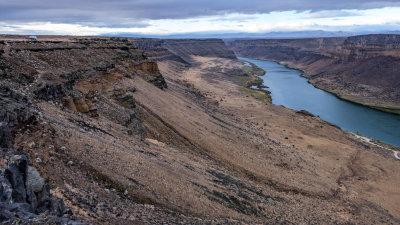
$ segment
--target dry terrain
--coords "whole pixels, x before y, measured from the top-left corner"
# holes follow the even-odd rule
[[[400,224],[400,162],[393,157],[393,153],[375,145],[363,143],[354,136],[314,116],[266,103],[247,92],[241,81],[249,76],[243,72],[243,64],[234,57],[221,40],[178,40],[60,37],[56,40],[45,39],[34,42],[4,36],[0,46],[1,104],[0,119],[5,122],[13,138],[13,150],[3,149],[1,165],[6,168],[9,155],[17,151],[28,153],[30,163],[49,184],[52,196],[63,200],[73,213],[72,219],[91,224]]]

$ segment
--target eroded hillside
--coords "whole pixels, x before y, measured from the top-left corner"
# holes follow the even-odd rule
[[[314,116],[265,103],[245,91],[238,81],[247,77],[240,63],[220,40],[179,40],[48,37],[36,42],[8,39],[2,41],[1,70],[1,113],[3,141],[13,139],[12,148],[3,151],[1,165],[10,164],[7,157],[17,151],[26,153],[30,159],[29,163],[49,182],[51,196],[63,200],[73,213],[72,219],[92,224],[261,224],[265,223],[306,224],[336,223],[395,224],[400,223],[399,195],[399,163],[390,151],[360,142],[357,138]]]
[[[400,66],[400,35],[367,35],[344,38],[295,39],[285,40],[236,40],[227,44],[240,56],[253,58],[274,60],[305,71],[304,76],[310,79],[310,82],[317,87],[333,93],[344,99],[370,106],[386,111],[400,113],[400,92],[398,88],[400,84],[400,74],[397,68]]]

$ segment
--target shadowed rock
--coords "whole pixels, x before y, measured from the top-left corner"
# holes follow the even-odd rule
[[[159,75],[149,80],[149,82],[150,82],[156,86],[161,89],[163,89],[167,88],[167,83],[165,81],[164,77],[161,75]]]
[[[53,83],[49,82],[41,82],[43,83],[39,83],[35,90],[33,91],[37,98],[47,100],[51,100],[66,96],[65,95],[65,91],[64,88],[62,84]]]
[[[7,168],[0,170],[0,223],[19,221],[26,223],[33,223],[33,219],[43,224],[51,223],[56,224],[81,224],[66,217],[66,215],[71,215],[71,211],[67,208],[65,206],[62,200],[52,198],[50,195],[49,187],[36,169],[28,165],[28,156],[25,154],[16,154],[11,156]]]
[[[301,110],[296,112],[298,114],[299,114],[312,117],[314,117],[316,116],[311,113],[305,110]]]
[[[0,122],[0,150],[3,151],[8,151],[8,149],[12,149],[13,148],[13,144],[11,132],[9,127],[7,123]]]

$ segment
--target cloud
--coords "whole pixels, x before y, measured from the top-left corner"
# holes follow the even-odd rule
[[[210,20],[211,21],[219,22],[221,21],[238,22],[245,22],[253,20],[257,18],[255,15],[245,15],[241,14],[243,15],[232,15],[224,17],[220,17]]]
[[[303,18],[307,19],[320,18],[330,18],[345,17],[356,16],[360,16],[363,14],[359,12],[350,11],[336,10],[331,10],[329,11],[325,10],[323,11],[311,12],[303,16]]]
[[[90,25],[111,26],[118,24],[123,27],[129,27],[146,26],[146,20],[170,19],[178,19],[217,15],[223,15],[231,13],[247,14],[266,13],[277,11],[288,11],[290,10],[301,11],[311,10],[311,16],[324,16],[317,11],[325,10],[358,9],[364,9],[394,6],[400,6],[399,0],[386,0],[382,1],[376,0],[338,0],[334,1],[312,0],[272,0],[268,1],[262,0],[245,1],[241,0],[218,0],[220,1],[211,0],[101,0],[94,1],[88,0],[0,0],[0,21],[12,23],[41,22],[86,24]]]

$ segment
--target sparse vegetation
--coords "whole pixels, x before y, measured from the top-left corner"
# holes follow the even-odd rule
[[[269,91],[265,90],[266,86],[263,85],[263,81],[259,76],[265,75],[266,72],[254,64],[249,62],[246,62],[251,66],[245,65],[244,64],[243,70],[245,74],[243,76],[239,76],[235,78],[235,82],[241,86],[242,86],[244,91],[254,97],[269,104],[273,103]],[[251,87],[256,85],[257,89]]]
[[[248,65],[244,65],[244,69],[245,73],[249,75],[253,75],[262,76],[266,74],[266,71],[265,71],[253,63],[246,61],[247,64],[250,64]]]

